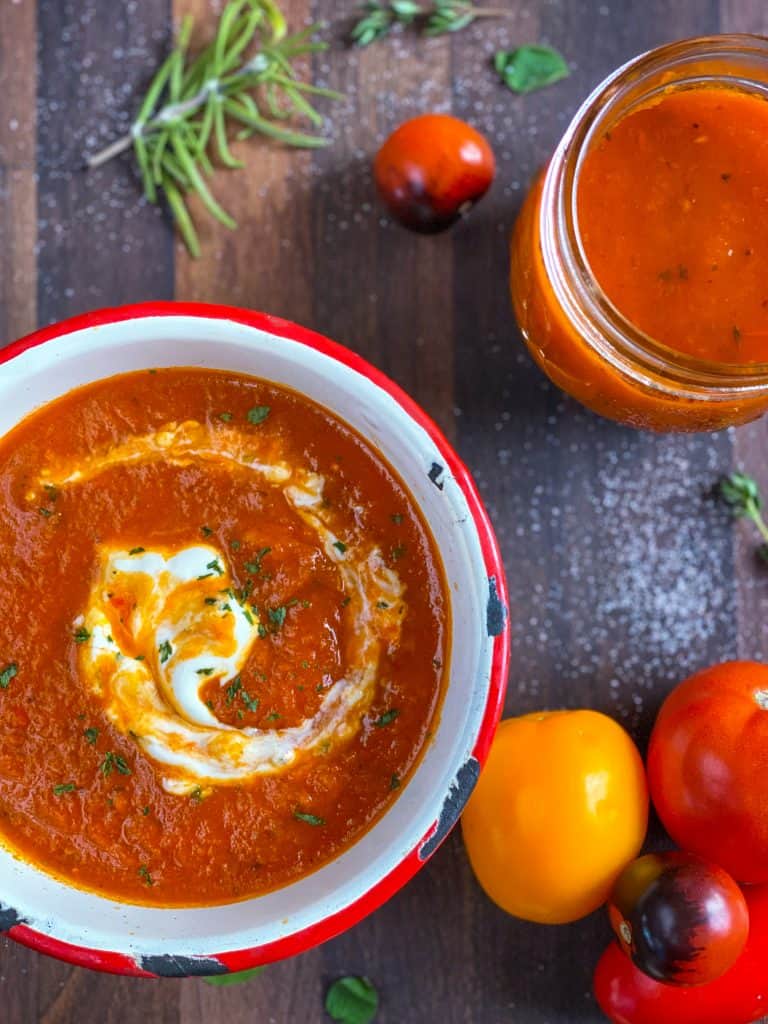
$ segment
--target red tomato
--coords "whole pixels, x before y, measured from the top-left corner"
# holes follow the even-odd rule
[[[381,196],[394,218],[407,227],[423,233],[435,233],[451,226],[483,196],[495,177],[495,157],[487,140],[469,124],[457,118],[442,114],[426,114],[405,122],[386,140],[375,158],[374,177]]]
[[[745,890],[745,894],[750,916],[750,932],[744,951],[730,970],[715,980],[705,985],[690,987],[671,986],[653,980],[639,970],[622,951],[616,942],[612,942],[599,961],[594,976],[594,991],[601,1009],[614,1024],[748,1024],[759,1019],[768,1012],[768,974],[764,968],[768,958],[768,885]]]
[[[648,757],[648,772],[652,799],[665,828],[678,845],[722,866],[740,882],[768,882],[768,666],[746,661],[720,664],[697,674],[680,684],[664,702],[652,732]]]
[[[730,968],[744,949],[749,929],[749,917],[744,895],[734,880],[723,869],[694,855],[675,851],[649,854],[635,860],[624,869],[614,884],[608,907],[611,924],[624,951],[638,968],[651,977],[668,984],[699,985],[714,980]]]

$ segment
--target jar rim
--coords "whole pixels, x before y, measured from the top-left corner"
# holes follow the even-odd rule
[[[732,399],[734,391],[749,395],[768,387],[768,363],[726,363],[686,355],[651,337],[631,321],[613,304],[598,282],[588,263],[579,227],[577,203],[579,172],[592,140],[627,113],[615,114],[634,89],[637,93],[628,110],[661,89],[722,86],[760,92],[768,99],[768,37],[745,34],[725,34],[686,39],[669,43],[636,56],[612,72],[587,97],[570,122],[545,172],[540,213],[540,233],[543,262],[559,302],[586,342],[618,370],[629,371],[641,382],[656,388],[666,381],[672,390],[719,392]],[[666,72],[679,75],[653,85],[653,77]],[[701,75],[701,66],[712,60],[713,73]],[[695,64],[699,70],[695,75],[686,75],[686,67]],[[750,70],[760,68],[761,78],[750,77]]]

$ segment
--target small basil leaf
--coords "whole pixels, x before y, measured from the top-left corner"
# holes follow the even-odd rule
[[[559,81],[569,75],[569,68],[564,58],[555,50],[547,46],[525,45],[510,51],[498,51],[494,59],[494,65],[502,80],[513,92],[523,94],[532,92]]]
[[[331,1018],[341,1024],[370,1024],[374,1019],[378,1010],[378,995],[376,989],[367,978],[349,976],[339,979],[331,985],[326,995],[325,1008]]]
[[[218,975],[204,976],[201,980],[210,985],[220,987],[228,986],[243,983],[251,980],[263,971],[264,967],[256,967],[248,970]]]

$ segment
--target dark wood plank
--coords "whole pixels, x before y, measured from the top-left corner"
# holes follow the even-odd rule
[[[36,12],[34,3],[14,4],[0,4],[0,94],[3,98],[0,119],[0,345],[31,331],[36,324],[36,263],[35,259],[36,221],[35,149],[36,133],[36,65],[32,57],[35,52]],[[28,54],[30,59],[18,61],[19,52]]]
[[[39,66],[38,71],[38,317],[41,324],[96,307],[173,296],[172,242],[164,212],[137,199],[135,174],[131,158],[118,159],[100,169],[86,173],[83,169],[85,155],[113,141],[128,129],[140,96],[169,41],[171,0],[137,0],[130,4],[107,4],[94,0],[40,0],[38,7]]]

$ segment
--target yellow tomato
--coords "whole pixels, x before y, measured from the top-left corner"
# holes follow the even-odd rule
[[[501,722],[486,765],[462,818],[463,836],[473,870],[488,895],[507,912],[526,920],[554,924],[574,921],[597,909],[606,899],[615,877],[639,852],[647,829],[648,793],[642,760],[632,739],[613,719],[592,710],[535,713]]]

